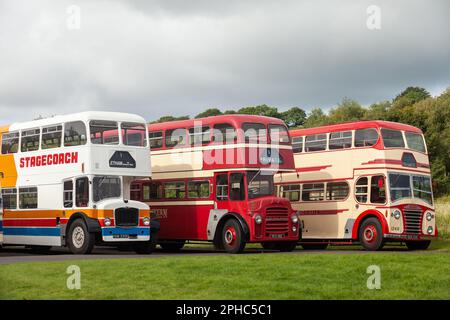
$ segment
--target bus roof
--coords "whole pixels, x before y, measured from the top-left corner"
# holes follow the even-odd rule
[[[131,122],[146,123],[145,119],[138,115],[127,113],[116,112],[98,111],[86,111],[77,113],[62,115],[58,115],[42,119],[35,120],[23,122],[18,122],[14,123],[9,126],[0,126],[0,130],[7,131],[6,128],[9,128],[10,131],[15,130],[39,127],[53,125],[66,122],[79,121],[101,120],[105,120],[127,122]]]
[[[319,127],[300,129],[294,129],[289,131],[292,137],[308,135],[324,133],[341,131],[346,130],[361,129],[372,128],[384,128],[396,130],[401,130],[413,132],[418,133],[423,133],[420,129],[413,126],[395,122],[376,120],[370,120],[366,121],[356,121],[337,124],[321,126]]]
[[[255,115],[232,114],[228,115],[221,115],[208,117],[204,118],[184,120],[173,121],[158,123],[154,123],[150,124],[150,130],[154,131],[161,130],[181,128],[188,128],[196,126],[196,122],[201,122],[201,126],[223,123],[227,123],[232,125],[235,127],[240,127],[242,123],[251,122],[257,122],[266,124],[270,123],[275,124],[285,125],[283,121],[279,119],[271,117]]]

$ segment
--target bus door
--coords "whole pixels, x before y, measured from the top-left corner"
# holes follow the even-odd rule
[[[234,212],[240,214],[242,210],[241,209],[242,203],[246,198],[245,173],[241,172],[223,173],[215,173],[216,197],[215,201],[217,205],[217,209],[226,209],[231,212]]]

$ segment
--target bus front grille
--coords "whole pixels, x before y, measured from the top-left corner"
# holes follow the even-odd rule
[[[409,234],[419,234],[421,233],[422,225],[422,210],[418,209],[409,208],[404,210],[405,222],[405,232]]]
[[[282,235],[287,235],[289,231],[289,217],[287,208],[279,207],[272,207],[266,209],[266,221],[265,228],[266,236],[277,234]]]
[[[133,227],[138,225],[139,221],[139,210],[136,208],[130,208],[124,207],[126,208],[119,208],[115,210],[115,225],[121,227]]]

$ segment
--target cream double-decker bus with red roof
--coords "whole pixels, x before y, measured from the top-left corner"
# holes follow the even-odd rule
[[[386,242],[404,242],[409,249],[426,249],[437,234],[429,162],[424,136],[420,129],[404,124],[382,121],[359,121],[290,131],[293,143],[293,149],[297,172],[279,174],[276,179],[279,195],[290,200],[294,208],[299,211],[303,230],[302,246],[307,249],[323,249],[330,243],[350,243],[359,241],[367,250],[380,250]]]
[[[297,213],[293,211],[289,201],[274,195],[274,174],[281,172],[294,172],[294,163],[289,134],[285,125],[281,120],[262,116],[242,115],[212,116],[196,120],[190,120],[153,124],[149,126],[152,155],[152,181],[136,181],[132,187],[132,197],[137,200],[148,202],[160,220],[159,242],[162,248],[168,250],[180,250],[187,241],[209,241],[219,248],[231,253],[237,253],[244,250],[246,243],[262,243],[263,247],[284,251],[294,250],[300,236]]]
[[[0,157],[0,186],[1,190],[0,233],[0,244],[4,246],[11,245],[25,245],[42,252],[54,246],[67,246],[71,252],[78,254],[90,253],[96,243],[115,243],[132,242],[136,251],[150,253],[154,245],[150,239],[151,223],[149,206],[145,203],[130,200],[130,183],[137,178],[147,178],[151,176],[150,151],[148,145],[148,132],[145,120],[141,116],[125,113],[101,112],[83,112],[74,114],[58,116],[0,127],[1,150]]]

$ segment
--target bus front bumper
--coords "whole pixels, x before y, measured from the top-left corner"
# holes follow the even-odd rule
[[[150,241],[150,227],[146,226],[147,227],[129,227],[131,228],[123,227],[102,227],[102,240],[105,242],[141,241]]]

